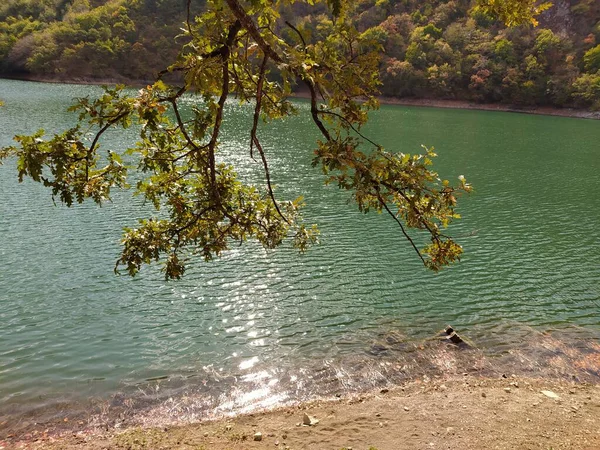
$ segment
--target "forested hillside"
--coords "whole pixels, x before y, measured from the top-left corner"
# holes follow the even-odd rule
[[[181,31],[182,22],[186,16],[186,2],[181,0],[6,0],[4,6],[0,6],[0,69],[4,74],[25,75],[63,79],[85,79],[150,80],[176,58],[179,48],[175,38]]]
[[[570,106],[600,109],[600,2],[596,0],[556,0],[553,7],[539,17],[539,25],[508,28],[475,9],[470,0],[360,0],[355,3],[354,15],[358,29],[368,34],[382,45],[383,57],[381,62],[382,94],[391,96],[454,99],[522,105]],[[0,71],[5,75],[63,79],[83,79],[152,80],[157,72],[175,59],[183,38],[176,38],[186,18],[186,0],[6,0],[0,8]],[[307,42],[323,39],[332,27],[326,9],[319,10],[302,3],[283,11],[283,18],[294,24]],[[203,2],[194,1],[194,7],[201,8]]]

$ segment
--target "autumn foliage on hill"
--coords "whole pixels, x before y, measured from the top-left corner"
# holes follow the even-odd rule
[[[570,106],[600,109],[600,3],[594,0],[558,0],[538,17],[539,26],[525,25],[510,28],[478,9],[470,0],[361,0],[353,3],[356,27],[379,44],[382,54],[380,69],[383,96],[455,99],[483,102],[498,102],[516,105]],[[175,59],[184,38],[178,37],[188,13],[185,0],[8,0],[0,9],[0,71],[6,75],[25,75],[68,80],[78,79],[153,80],[158,72]],[[284,17],[300,31],[308,42],[323,40],[334,29],[325,7],[317,8],[299,2],[283,11]],[[201,10],[204,2],[194,1],[192,15]]]

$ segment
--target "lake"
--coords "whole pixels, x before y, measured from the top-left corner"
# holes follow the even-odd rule
[[[280,198],[305,197],[307,222],[319,224],[322,243],[301,256],[288,245],[270,252],[253,243],[235,248],[213,262],[195,261],[182,281],[165,282],[157,266],[146,267],[134,278],[113,275],[122,230],[151,212],[128,192],[116,192],[112,202],[99,207],[89,203],[70,208],[53,205],[49,192],[33,182],[18,183],[14,161],[6,161],[0,172],[0,435],[39,423],[59,423],[65,418],[86,416],[86,424],[114,423],[144,415],[150,423],[182,418],[195,419],[374,388],[417,377],[478,370],[485,375],[519,371],[529,375],[587,378],[600,376],[600,121],[495,112],[388,106],[375,113],[365,132],[391,151],[419,152],[422,144],[436,147],[438,172],[446,179],[464,174],[476,190],[460,201],[461,218],[449,230],[465,248],[463,261],[437,274],[426,271],[391,219],[379,214],[360,214],[344,192],[323,185],[323,174],[309,165],[318,134],[309,117],[309,104],[298,100],[299,116],[259,129]],[[60,130],[74,124],[75,115],[65,112],[73,97],[98,94],[99,87],[0,80],[0,146],[10,145],[13,134]],[[235,163],[241,176],[254,179],[262,168],[249,158],[248,127],[253,107],[230,104],[222,157]],[[477,350],[461,352],[429,339],[448,323],[473,342]],[[135,130],[108,133],[103,148],[124,148],[135,142]]]

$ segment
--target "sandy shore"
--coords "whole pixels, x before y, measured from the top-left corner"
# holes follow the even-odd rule
[[[455,376],[448,378],[423,378],[389,390],[376,391],[363,395],[305,404],[294,407],[236,417],[219,421],[195,423],[165,428],[135,428],[123,430],[72,432],[63,437],[32,436],[26,441],[0,443],[0,448],[55,449],[172,449],[187,450],[298,449],[333,450],[347,449],[360,450],[440,449],[600,449],[600,386],[517,377],[490,379],[467,376]],[[314,426],[303,425],[305,414],[319,421]]]

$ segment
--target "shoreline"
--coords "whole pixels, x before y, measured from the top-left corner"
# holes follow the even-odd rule
[[[423,378],[397,386],[360,394],[306,403],[211,421],[203,421],[164,426],[142,426],[117,429],[71,432],[61,436],[33,435],[26,440],[10,443],[0,441],[0,448],[56,449],[161,449],[198,450],[275,449],[284,450],[315,449],[393,450],[408,449],[437,449],[460,448],[470,450],[486,448],[506,448],[517,449],[548,448],[600,449],[600,385],[554,380],[509,376],[497,378],[484,378],[465,374],[448,377]],[[319,422],[304,426],[305,414]]]
[[[0,79],[16,81],[30,82],[50,84],[64,84],[98,86],[123,84],[129,87],[143,87],[147,85],[152,84],[156,81],[142,80],[118,79],[114,78],[98,79],[79,78],[73,79],[49,78],[33,76],[10,76],[2,75]]]
[[[455,100],[420,98],[405,98],[378,96],[379,101],[383,105],[410,106],[436,108],[504,112],[585,119],[600,120],[600,111],[592,111],[584,109],[551,107],[547,106],[518,106],[499,103],[478,103],[466,100]],[[143,87],[155,81],[143,80],[93,79],[64,79],[29,76],[2,76],[1,79],[20,81],[59,84],[92,85],[96,86],[122,84],[131,87]],[[292,93],[291,98],[308,99],[308,92],[298,91]]]
[[[380,97],[380,103],[388,105],[417,106],[450,109],[475,110],[486,111],[508,112],[526,114],[565,117],[596,120],[600,120],[600,111],[593,111],[571,108],[543,107],[538,106],[534,107],[518,107],[511,105],[496,103],[491,104],[479,103],[463,100],[423,99]]]
[[[560,331],[558,341],[546,333],[535,333],[520,346],[511,346],[495,356],[487,356],[478,347],[452,345],[441,334],[410,345],[396,333],[382,334],[365,350],[375,358],[363,355],[338,365],[320,366],[298,385],[288,386],[282,374],[275,384],[261,377],[247,389],[235,383],[228,394],[222,385],[227,382],[227,377],[218,380],[221,392],[213,405],[197,388],[176,393],[161,385],[166,395],[158,403],[143,395],[140,403],[122,392],[114,396],[117,402],[93,402],[96,406],[77,416],[66,402],[51,419],[22,416],[16,420],[17,428],[10,429],[10,418],[0,416],[0,449],[119,449],[240,450],[275,448],[279,450],[318,449],[339,450],[343,448],[387,450],[455,447],[476,450],[484,448],[539,448],[524,446],[524,442],[546,442],[542,437],[549,439],[547,448],[600,449],[600,345],[594,335],[576,334],[570,340]],[[321,421],[315,426],[302,426],[305,412]],[[597,430],[590,446],[576,446],[589,437],[589,430]],[[411,435],[419,436],[404,447],[397,445]],[[254,441],[255,432],[263,433],[261,441]],[[23,428],[21,420],[29,421],[32,426]],[[541,392],[553,391],[559,399]],[[496,345],[508,344],[504,336]],[[485,441],[491,435],[495,440]]]

